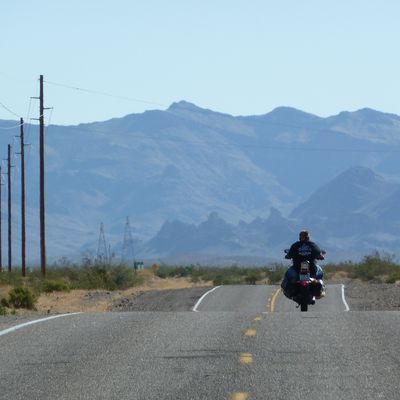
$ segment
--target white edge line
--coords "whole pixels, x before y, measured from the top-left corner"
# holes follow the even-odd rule
[[[202,301],[207,295],[215,290],[221,286],[220,284],[219,286],[217,286],[203,294],[200,299],[199,299],[195,305],[192,310],[194,312],[200,312],[197,309],[200,304]]]
[[[342,284],[342,300],[345,306],[345,311],[349,311],[350,310],[345,298],[344,290],[345,288],[344,284]]]
[[[27,326],[45,321],[53,319],[72,315],[81,314],[81,312],[77,312],[73,313],[70,313],[58,315],[53,316],[40,319],[31,321],[17,325],[7,329],[0,331],[0,336],[2,336],[20,329]]]

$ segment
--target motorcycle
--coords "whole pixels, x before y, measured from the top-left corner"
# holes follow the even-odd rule
[[[320,296],[324,289],[324,287],[322,279],[318,279],[311,277],[310,270],[310,265],[309,261],[303,261],[300,266],[299,277],[295,282],[291,282],[290,285],[292,285],[291,290],[293,294],[290,298],[297,303],[300,308],[301,312],[308,312],[308,305],[314,305],[316,300]],[[323,255],[325,254],[324,250],[321,254],[320,259],[324,259]],[[287,255],[288,251],[286,248],[285,252]]]

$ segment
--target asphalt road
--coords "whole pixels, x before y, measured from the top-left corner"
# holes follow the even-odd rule
[[[339,285],[329,287],[327,297],[318,303],[307,313],[302,313],[273,286],[228,286],[220,287],[207,295],[197,308],[198,312],[127,312],[71,315],[34,324],[0,336],[0,399],[256,399],[399,399],[400,384],[400,312],[345,312]]]

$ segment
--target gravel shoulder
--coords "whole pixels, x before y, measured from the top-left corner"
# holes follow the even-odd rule
[[[115,302],[111,307],[111,311],[191,311],[198,300],[203,294],[210,290],[210,287],[205,287],[201,288],[190,288],[169,290],[141,292],[133,296],[122,298]]]
[[[372,283],[368,283],[357,281],[350,281],[345,284],[345,297],[350,309],[354,311],[400,311],[400,285],[396,284]]]

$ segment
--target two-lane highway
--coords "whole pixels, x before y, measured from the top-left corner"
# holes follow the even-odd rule
[[[196,312],[143,312],[80,314],[63,317],[27,326],[0,336],[0,399],[7,399],[283,399],[391,399],[398,399],[400,360],[400,312],[346,312],[340,285],[328,287],[327,297],[319,302],[307,313],[302,313],[273,286],[222,286],[207,294],[198,306]]]

